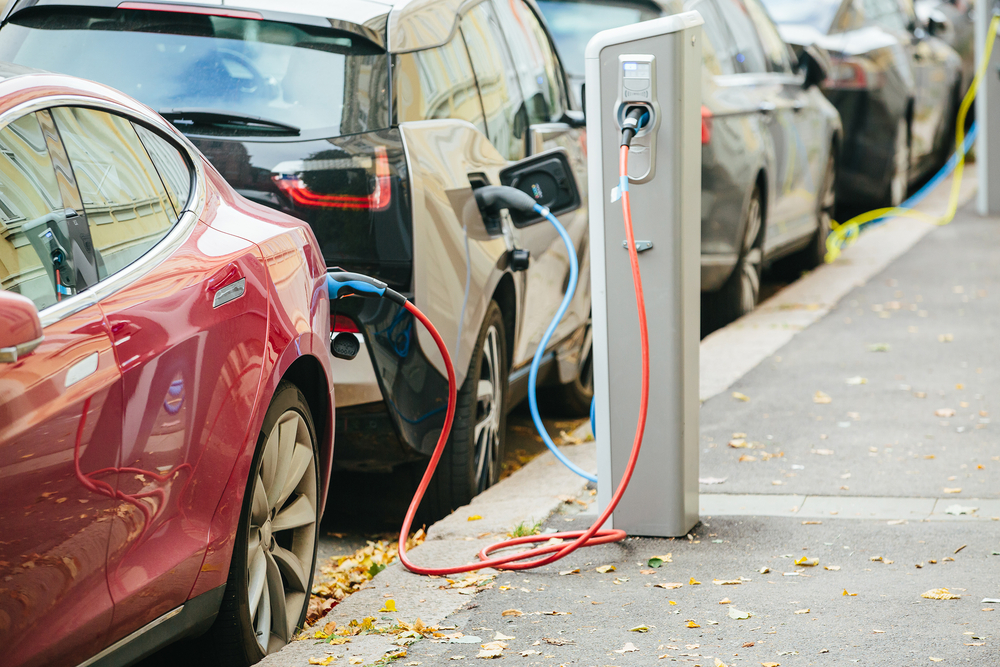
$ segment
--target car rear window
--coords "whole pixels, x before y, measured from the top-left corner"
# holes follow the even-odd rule
[[[388,57],[384,49],[352,33],[326,28],[271,21],[166,11],[49,7],[19,11],[0,31],[0,60],[95,80],[121,90],[167,116],[185,132],[218,135],[294,135],[324,128],[328,137],[388,128]]]

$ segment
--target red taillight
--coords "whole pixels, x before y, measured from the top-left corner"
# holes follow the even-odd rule
[[[337,314],[333,314],[331,317],[331,328],[334,333],[344,332],[351,333],[361,333],[355,322],[345,315]]]
[[[263,20],[262,15],[256,12],[224,8],[217,8],[198,6],[181,5],[172,3],[142,2],[122,2],[117,5],[117,9],[170,12],[204,15],[255,20]]]
[[[391,181],[389,164],[385,148],[379,145],[375,150],[375,190],[368,196],[320,194],[310,190],[299,176],[294,174],[274,174],[271,181],[298,206],[381,211],[387,209],[391,202]]]
[[[703,105],[701,108],[701,143],[705,145],[709,144],[711,140],[712,124],[712,111]]]
[[[827,77],[823,83],[824,88],[845,90],[857,90],[869,88],[868,74],[863,64],[857,61],[847,59],[833,61]]]

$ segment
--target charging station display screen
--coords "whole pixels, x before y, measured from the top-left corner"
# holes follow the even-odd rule
[[[624,74],[624,78],[650,78],[651,72],[651,65],[648,63],[626,62],[623,64]]]

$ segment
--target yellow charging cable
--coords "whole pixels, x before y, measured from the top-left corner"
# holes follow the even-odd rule
[[[956,122],[956,148],[957,160],[947,212],[939,218],[909,208],[895,207],[881,208],[863,213],[843,223],[830,222],[832,229],[826,240],[827,253],[824,260],[828,263],[833,262],[839,255],[843,247],[856,241],[863,225],[883,217],[909,217],[919,219],[937,225],[945,225],[951,222],[956,214],[964,168],[965,156],[963,149],[965,138],[965,119],[977,92],[978,86],[988,67],[1000,24],[1000,15],[994,15],[988,29],[983,56],[970,87],[960,105]]]

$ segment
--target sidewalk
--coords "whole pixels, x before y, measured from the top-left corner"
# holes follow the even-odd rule
[[[422,639],[394,664],[430,666],[472,659],[500,633],[502,659],[526,665],[649,665],[675,661],[706,667],[718,665],[1000,665],[1000,605],[982,601],[1000,594],[1000,453],[993,417],[999,416],[1000,349],[994,332],[1000,330],[1000,219],[981,219],[965,208],[949,227],[894,227],[896,220],[878,231],[895,262],[865,262],[878,251],[865,237],[832,266],[824,267],[779,295],[753,316],[703,341],[703,350],[726,343],[752,346],[757,360],[728,381],[713,375],[701,413],[701,476],[725,481],[702,486],[702,523],[684,540],[632,538],[623,543],[582,550],[553,566],[523,573],[499,573],[489,589],[455,588],[443,579],[421,579],[393,565],[326,617],[341,624],[370,615],[386,630],[398,619],[455,627],[448,642]],[[594,519],[592,496],[545,455],[431,529],[428,541],[412,553],[416,562],[465,562],[519,520],[549,516],[545,529],[583,528]],[[295,642],[262,665],[305,665],[309,657],[337,656],[333,664],[370,664],[398,648],[397,632],[356,637],[338,647],[311,639]],[[592,445],[569,448],[585,467],[593,467]],[[960,599],[928,600],[921,593],[944,587]],[[647,564],[649,557],[670,553],[672,559],[656,570]],[[390,596],[399,612],[377,612]],[[556,496],[577,494],[582,503],[564,503]],[[819,559],[816,567],[794,562],[802,557]]]

